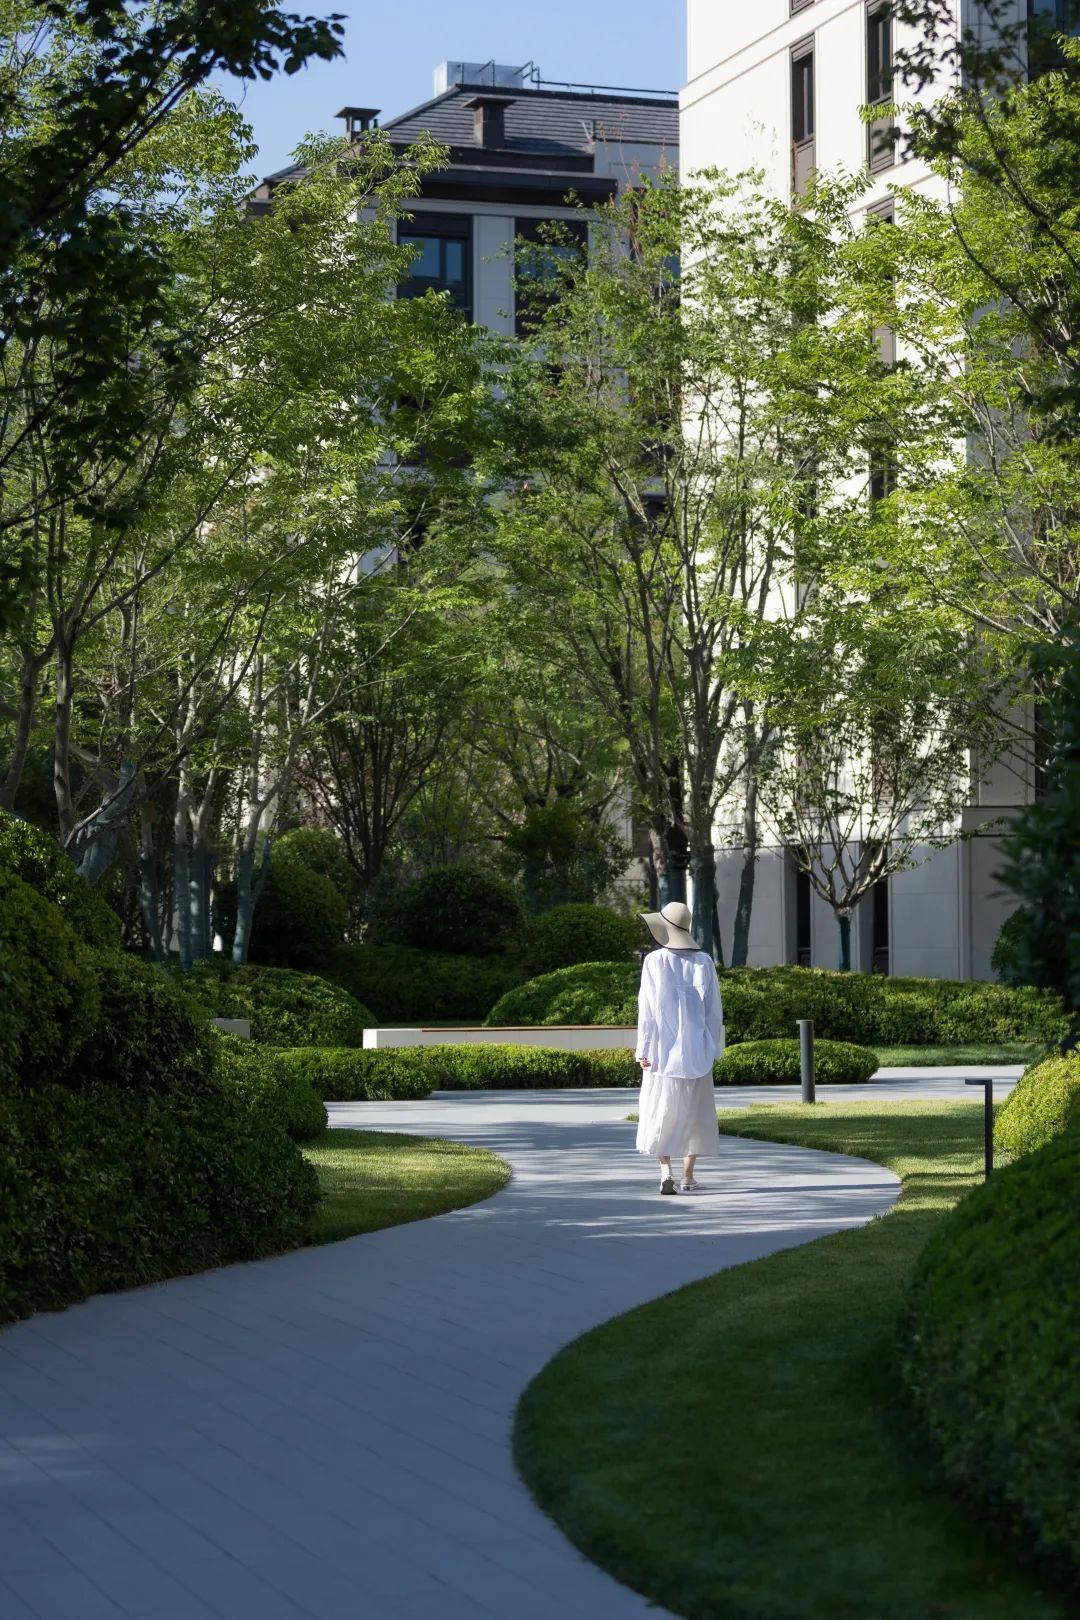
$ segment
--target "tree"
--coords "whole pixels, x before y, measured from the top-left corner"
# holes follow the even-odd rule
[[[975,747],[990,756],[1001,731],[993,713],[992,690],[977,650],[946,621],[881,603],[819,599],[783,658],[790,699],[788,716],[779,727],[760,781],[765,813],[798,870],[806,874],[815,893],[831,908],[838,922],[840,970],[851,969],[850,920],[859,901],[888,876],[918,864],[930,851],[957,839],[957,819],[970,794],[970,750]]]
[[[295,72],[311,57],[332,58],[340,53],[341,20],[302,18],[264,0],[242,0],[227,8],[118,0],[12,0],[6,8],[0,87],[0,356],[4,409],[0,419],[0,474],[5,480],[5,507],[0,516],[0,586],[33,579],[23,556],[37,526],[62,501],[79,501],[101,518],[111,510],[109,479],[101,477],[101,467],[135,462],[165,399],[183,397],[198,337],[169,323],[176,292],[176,267],[160,234],[161,197],[131,189],[129,178],[143,149],[180,113],[187,97],[220,70],[245,79]],[[42,449],[50,471],[47,485],[25,477],[25,453],[31,443]]]
[[[1039,800],[1020,809],[1002,842],[1004,863],[998,875],[1025,908],[1025,924],[1014,944],[1015,968],[1020,979],[1059,992],[1073,1016],[1072,1044],[1080,1021],[1080,626],[1069,624],[1058,643],[1037,645],[1032,654],[1035,678],[1048,693],[1048,749],[1045,792]]]
[[[792,210],[758,191],[753,177],[711,174],[685,189],[666,179],[600,214],[588,264],[570,254],[559,260],[538,319],[536,349],[510,370],[506,389],[514,489],[499,509],[503,557],[515,583],[542,600],[550,635],[560,640],[626,742],[638,800],[658,846],[671,816],[673,757],[690,840],[698,937],[710,952],[717,949],[714,831],[721,805],[742,787],[753,818],[754,773],[787,694],[763,681],[771,642],[797,622],[818,576],[836,572],[850,530],[863,523],[867,439],[887,422],[898,440],[919,431],[905,381],[882,368],[871,312],[854,277],[849,207],[857,186],[819,186],[812,213]],[[749,830],[735,957],[744,961],[758,840]]]

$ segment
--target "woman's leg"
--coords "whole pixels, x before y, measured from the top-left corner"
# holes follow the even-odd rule
[[[692,1181],[696,1162],[696,1154],[688,1154],[684,1157],[683,1166],[683,1178],[684,1182]]]
[[[661,1169],[661,1181],[671,1177],[671,1163],[670,1156],[662,1155],[659,1158]]]

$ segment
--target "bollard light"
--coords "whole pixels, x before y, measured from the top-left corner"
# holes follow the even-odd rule
[[[797,1026],[799,1033],[801,1092],[801,1101],[805,1104],[812,1104],[816,1101],[813,1019],[797,1020]]]
[[[993,1167],[993,1086],[994,1082],[992,1077],[965,1078],[965,1084],[969,1086],[984,1086],[984,1179],[989,1180]]]

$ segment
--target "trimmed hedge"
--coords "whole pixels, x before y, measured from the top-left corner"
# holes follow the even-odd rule
[[[410,1100],[428,1096],[434,1087],[423,1064],[406,1060],[414,1056],[413,1049],[363,1050],[335,1048],[298,1048],[273,1054],[284,1068],[319,1099],[343,1101],[381,1101]]]
[[[1080,1165],[1080,1130],[1074,1126],[1048,1145],[1004,1168],[964,1199],[936,1228],[919,1260],[903,1334],[903,1369],[908,1388],[952,1481],[1074,1586],[1080,1586],[1080,1495],[1076,1488],[1076,1461],[1080,1448],[1080,1227],[1076,1218]]]
[[[554,1049],[483,1043],[341,1052],[296,1051],[281,1055],[303,1072],[318,1094],[328,1100],[392,1100],[425,1097],[435,1090],[492,1089],[537,1089],[563,1087],[633,1087],[639,1083],[641,1071],[629,1050],[572,1053]]]
[[[82,942],[99,949],[114,949],[120,946],[121,922],[97,890],[78,874],[73,863],[51,836],[38,827],[6,812],[0,811],[0,869],[13,873],[25,881],[41,896],[59,907],[67,923]]]
[[[100,993],[100,1014],[94,1032],[63,1081],[79,1089],[101,1082],[132,1091],[204,1093],[213,1089],[213,1051],[204,1016],[158,967],[118,952],[110,952],[97,959],[97,977]]]
[[[1069,1024],[1058,997],[1030,987],[1009,987],[993,983],[912,978],[789,967],[723,970],[720,977],[728,1040],[734,1042],[789,1037],[797,1018],[813,1018],[817,1037],[873,1046],[879,1044],[953,1044],[967,1041],[1060,1040]],[[636,1023],[636,995],[640,972],[635,964],[594,963],[566,968],[530,981],[501,998],[487,1017],[485,1024]]]
[[[328,1124],[326,1109],[301,1069],[287,1061],[290,1054],[227,1035],[218,1038],[214,1070],[222,1088],[267,1119],[275,1123],[295,1141],[308,1141],[321,1136]],[[353,1054],[343,1049],[345,1057]]]
[[[31,1095],[0,1098],[0,1321],[68,1304],[96,1292],[141,1285],[172,1276],[275,1252],[303,1243],[319,1196],[318,1175],[280,1128],[237,1099],[218,1092],[203,1096],[140,1094],[103,1084],[78,1093],[62,1086],[42,1086]]]
[[[557,906],[530,923],[526,953],[530,974],[537,975],[583,962],[632,961],[635,947],[644,942],[645,932],[639,918],[623,916],[606,907],[589,904],[566,904]]]
[[[801,1076],[799,1039],[775,1039],[742,1043],[729,1048],[714,1067],[714,1078],[717,1085],[782,1084],[799,1083]],[[815,1081],[824,1084],[857,1083],[868,1081],[880,1066],[876,1052],[863,1046],[825,1039],[815,1042]]]
[[[326,958],[321,971],[375,1011],[370,1022],[386,1025],[432,1021],[481,1021],[502,996],[520,981],[521,970],[504,957],[476,957],[418,950],[401,944],[347,944]]]
[[[98,1021],[101,997],[91,955],[56,906],[7,868],[0,869],[0,1082],[19,1085],[47,1084],[62,1077],[85,1046]]]
[[[1051,1056],[1030,1067],[997,1112],[994,1130],[995,1148],[1006,1156],[1015,1158],[1044,1146],[1075,1122],[1080,1128],[1080,1051],[1064,1055]]]
[[[184,993],[189,996],[211,1017],[250,1019],[252,1040],[260,1044],[283,1047],[300,1046],[361,1046],[364,1028],[375,1024],[374,1015],[342,987],[324,978],[287,969],[253,965],[237,967],[221,958],[200,962],[178,981]]]

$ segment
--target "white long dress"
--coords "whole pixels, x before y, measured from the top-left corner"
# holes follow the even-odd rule
[[[639,994],[637,1060],[647,1059],[649,1066],[643,1072],[636,1145],[639,1152],[654,1157],[712,1154],[720,1147],[711,1067],[724,1050],[723,1010],[715,967],[707,953],[663,947],[650,953],[644,960]]]

